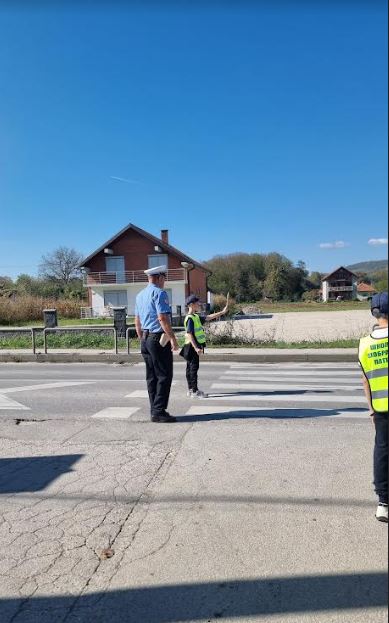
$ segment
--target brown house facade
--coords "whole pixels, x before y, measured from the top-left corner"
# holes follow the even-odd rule
[[[340,298],[343,300],[353,300],[357,298],[357,283],[358,277],[353,272],[342,266],[331,273],[322,279],[322,297],[324,302],[334,301]]]
[[[173,313],[176,313],[178,306],[185,311],[185,300],[189,293],[195,293],[203,302],[207,302],[207,278],[210,273],[203,265],[169,244],[169,230],[162,230],[160,239],[134,225],[130,224],[84,260],[81,267],[84,274],[84,284],[88,289],[89,308],[84,314],[94,317],[108,315],[112,307],[125,306],[129,315],[134,315],[136,295],[147,285],[146,269],[165,264],[168,270],[165,288],[168,293]]]

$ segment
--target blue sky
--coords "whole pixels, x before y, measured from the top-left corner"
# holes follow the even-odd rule
[[[35,273],[41,255],[61,245],[74,247],[87,255],[130,222],[158,235],[161,228],[169,228],[171,242],[196,259],[205,260],[219,253],[280,251],[294,261],[303,259],[311,270],[327,271],[338,265],[387,257],[387,70],[386,1],[310,2],[196,2],[151,2],[146,10],[141,2],[80,3],[33,2],[34,10],[18,0],[0,6],[0,274]]]

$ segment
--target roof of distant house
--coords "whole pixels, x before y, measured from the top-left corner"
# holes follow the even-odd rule
[[[375,293],[378,291],[370,284],[368,284],[364,282],[361,282],[357,287],[357,291],[363,293],[363,292],[368,293]]]
[[[323,282],[327,280],[340,270],[343,270],[350,274],[352,276],[357,277],[357,275],[345,267],[343,266],[339,266],[338,268],[322,278],[322,280]]]
[[[211,275],[211,271],[203,265],[169,244],[156,237],[131,223],[130,223],[114,236],[86,258],[82,262],[79,266],[83,267],[97,255],[116,241],[120,236],[124,235],[127,231],[132,230],[151,241],[155,245],[160,247],[164,251],[180,257],[184,261],[194,265],[195,267],[199,268]]]

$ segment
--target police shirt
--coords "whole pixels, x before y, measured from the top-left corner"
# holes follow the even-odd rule
[[[153,284],[149,284],[144,290],[140,292],[136,298],[135,315],[140,318],[141,326],[143,330],[147,330],[152,333],[162,332],[161,326],[157,315],[164,314],[170,314],[171,312],[168,295],[165,291]]]

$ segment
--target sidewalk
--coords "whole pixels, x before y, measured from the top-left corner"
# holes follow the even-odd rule
[[[249,363],[294,362],[357,362],[357,349],[270,349],[240,348],[226,348],[224,349],[208,349],[203,359],[204,362],[245,362]],[[143,361],[139,350],[132,350],[129,356],[125,353],[116,354],[109,350],[85,349],[70,350],[52,349],[47,355],[39,352],[35,355],[29,350],[21,349],[17,350],[0,350],[0,363],[30,362],[47,363],[139,363]],[[177,355],[177,360],[182,361]]]

